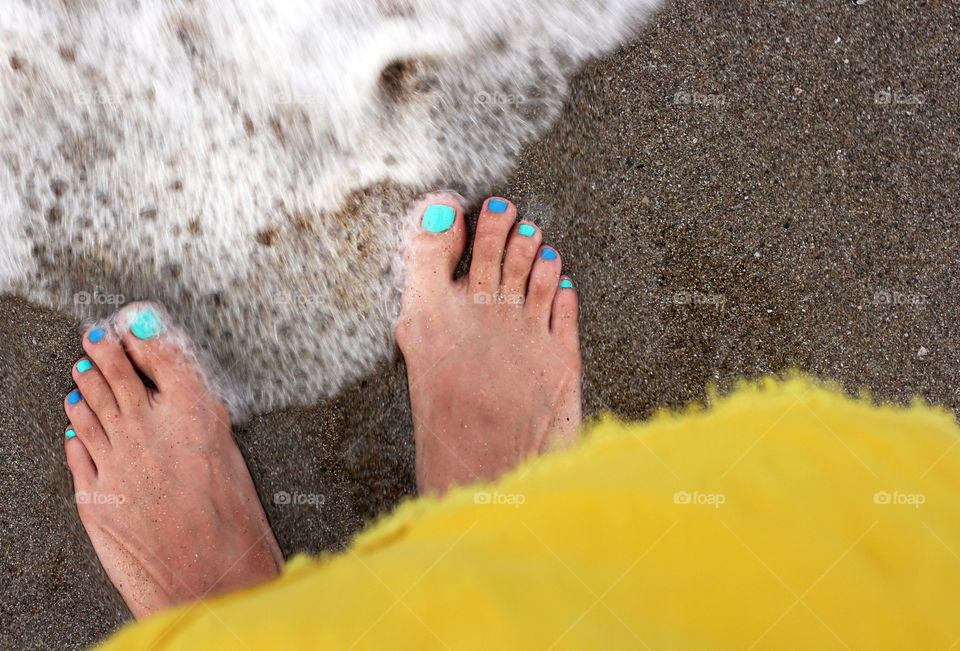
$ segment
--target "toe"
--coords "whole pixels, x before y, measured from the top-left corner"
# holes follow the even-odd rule
[[[411,212],[410,231],[405,257],[406,269],[405,293],[432,293],[449,289],[453,282],[454,273],[465,248],[466,236],[463,206],[455,195],[447,193],[433,193],[424,197]]]
[[[107,383],[117,404],[121,410],[132,408],[145,404],[147,397],[147,390],[127,354],[119,338],[109,329],[99,327],[90,331],[83,339],[83,347],[89,357]]]
[[[577,331],[579,299],[572,281],[569,277],[563,276],[560,280],[557,290],[554,296],[551,314],[551,332],[563,341],[568,341],[572,346],[577,346]]]
[[[72,373],[75,382],[83,398],[94,413],[101,422],[115,422],[119,416],[120,410],[109,384],[100,371],[89,358],[83,358],[74,365]]]
[[[87,491],[96,478],[97,472],[95,464],[90,454],[83,443],[78,437],[73,428],[66,430],[64,442],[66,459],[74,479],[74,487],[76,492]]]
[[[524,303],[530,272],[542,240],[542,233],[534,224],[524,221],[514,227],[508,240],[502,274],[501,293],[506,298],[515,296],[522,297],[518,304]]]
[[[193,355],[186,337],[179,329],[174,327],[168,313],[156,303],[138,302],[124,307],[116,316],[116,323],[124,349],[135,367],[150,380],[161,394],[183,392],[198,398],[207,389],[207,384]]]
[[[483,292],[492,296],[499,290],[501,282],[501,271],[506,243],[516,218],[516,208],[512,203],[501,198],[493,197],[485,202],[478,219],[469,275],[470,279],[470,288],[472,292]]]
[[[99,465],[101,460],[111,451],[111,445],[106,432],[97,417],[83,398],[79,391],[75,390],[66,397],[64,403],[65,412],[71,424],[71,428],[83,444],[93,460]]]
[[[556,250],[548,246],[542,246],[533,264],[528,285],[527,299],[525,305],[529,317],[549,329],[551,311],[554,297],[557,292],[562,265],[560,257]]]

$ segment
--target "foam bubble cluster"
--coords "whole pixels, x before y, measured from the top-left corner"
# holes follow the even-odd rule
[[[508,174],[521,147],[541,133],[559,114],[569,74],[586,59],[629,41],[658,0],[396,0],[211,3],[164,0],[75,2],[0,0],[0,289],[90,320],[102,317],[126,301],[145,298],[162,301],[209,353],[221,383],[231,388],[234,417],[279,406],[313,403],[369,370],[390,352],[402,272],[401,217],[415,195],[437,187],[455,187],[469,199]]]

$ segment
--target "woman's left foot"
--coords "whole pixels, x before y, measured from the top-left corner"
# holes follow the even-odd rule
[[[211,391],[191,354],[186,339],[166,323],[161,307],[142,303],[125,307],[115,318],[115,331],[96,327],[82,338],[87,355],[74,366],[72,374],[78,388],[65,399],[65,409],[71,424],[65,442],[67,460],[73,475],[78,513],[105,570],[135,616],[140,618],[161,609],[265,581],[278,576],[283,560],[243,458],[233,438],[227,408]]]

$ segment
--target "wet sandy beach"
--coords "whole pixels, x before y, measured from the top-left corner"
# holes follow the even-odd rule
[[[644,418],[656,409],[706,400],[708,386],[798,368],[886,402],[908,402],[915,397],[960,410],[960,286],[956,271],[960,253],[960,129],[956,63],[960,55],[960,10],[943,4],[862,2],[798,3],[696,3],[681,0],[664,10],[632,46],[587,66],[575,79],[563,117],[546,137],[527,148],[514,177],[489,191],[515,199],[521,210],[543,226],[581,292],[586,414],[609,410],[625,418]],[[68,368],[81,355],[79,323],[6,296],[0,305],[0,648],[77,648],[104,638],[130,615],[98,565],[75,514],[62,447],[62,398],[72,387]],[[402,362],[397,358],[317,408],[264,413],[236,432],[284,554],[343,549],[358,530],[414,492],[412,427]],[[323,495],[312,504],[284,504],[284,494]]]

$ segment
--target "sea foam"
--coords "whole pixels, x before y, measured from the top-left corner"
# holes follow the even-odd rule
[[[393,350],[392,332],[402,280],[401,217],[420,192],[440,187],[457,189],[470,201],[509,173],[521,148],[548,128],[562,107],[568,77],[584,61],[629,41],[658,2],[654,0],[331,0],[219,3],[159,0],[82,2],[0,0],[0,289],[90,321],[105,316],[123,302],[146,297],[163,302],[207,352],[235,417],[280,406],[314,403],[368,371]]]

